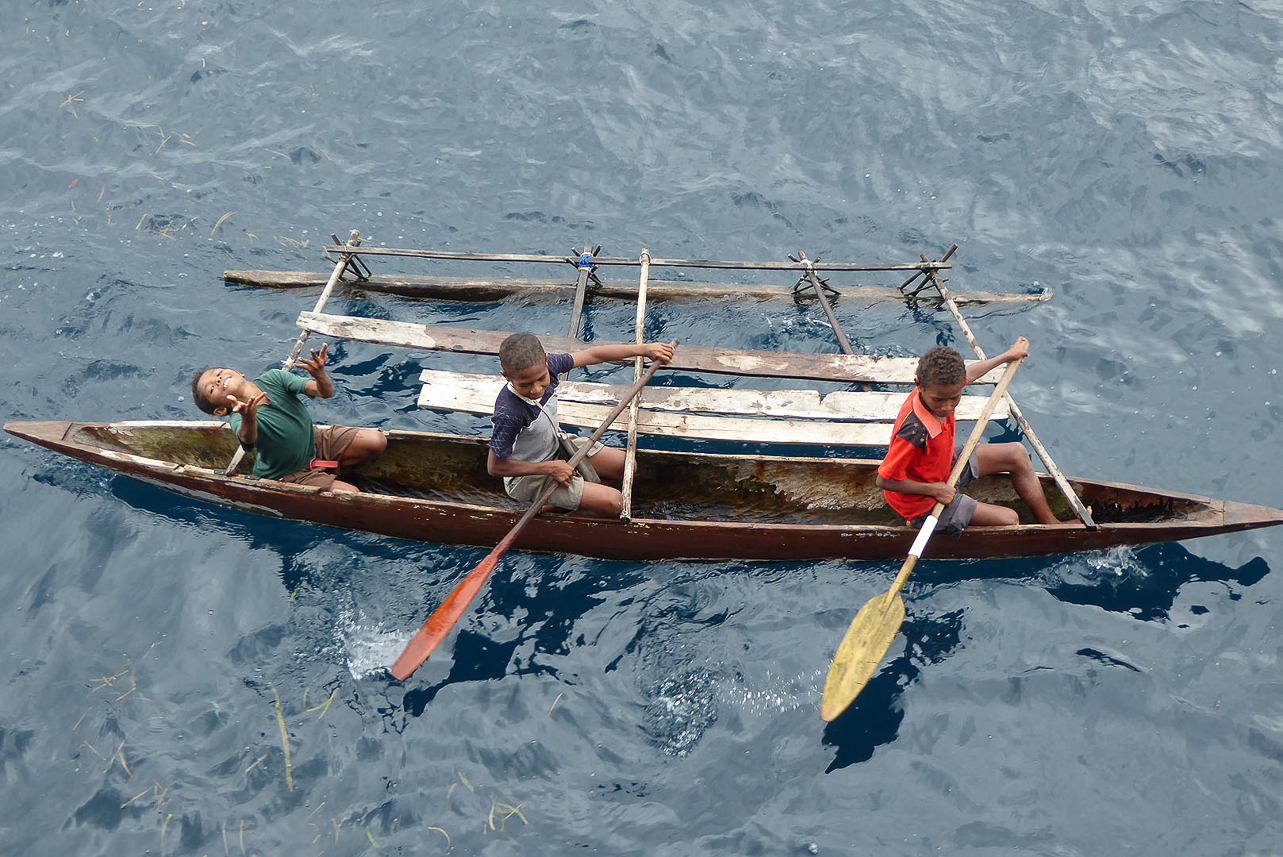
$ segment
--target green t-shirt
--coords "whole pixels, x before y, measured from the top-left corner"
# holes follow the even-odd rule
[[[258,456],[253,469],[254,476],[277,479],[306,469],[316,456],[312,418],[300,396],[305,389],[306,379],[279,369],[272,369],[253,381],[267,396],[269,402],[257,408],[256,419],[258,437],[254,448]],[[241,414],[231,414],[228,418],[233,431],[240,432]]]

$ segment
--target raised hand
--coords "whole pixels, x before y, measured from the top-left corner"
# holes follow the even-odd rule
[[[671,360],[674,354],[674,349],[670,344],[664,343],[650,343],[644,346],[644,356],[653,361],[666,364]]]
[[[325,369],[328,362],[328,343],[323,343],[319,352],[314,349],[310,349],[310,358],[300,358],[298,363],[310,374],[315,378],[319,378],[327,373]]]
[[[231,412],[243,415],[241,417],[254,418],[258,407],[268,400],[264,393],[260,392],[247,401],[242,401],[238,399],[233,395],[229,393],[227,397],[231,405]]]
[[[1016,341],[1007,351],[1004,356],[1007,362],[1027,357],[1029,353],[1030,344],[1027,338],[1020,336]]]

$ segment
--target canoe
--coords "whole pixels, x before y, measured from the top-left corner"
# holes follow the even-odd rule
[[[613,560],[800,560],[833,558],[874,561],[904,559],[916,533],[888,508],[874,482],[878,460],[638,450],[632,517],[628,522],[564,513],[536,517],[522,533],[515,547],[531,551],[568,553]],[[420,541],[493,547],[515,523],[524,509],[504,495],[499,481],[486,473],[484,439],[426,432],[389,431],[387,453],[344,476],[363,488],[364,494],[338,494],[224,471],[237,445],[227,424],[217,421],[138,421],[107,423],[6,422],[7,433],[66,455],[190,498],[264,515]],[[1217,535],[1283,524],[1283,510],[1116,483],[1071,479],[1070,486],[1092,509],[1098,529],[1023,524],[1012,527],[972,528],[957,536],[936,535],[924,550],[926,559],[981,559],[1062,554]],[[978,499],[1010,506],[1031,519],[1004,477],[982,480],[967,491]],[[1051,477],[1041,477],[1054,512],[1064,519],[1073,513]]]

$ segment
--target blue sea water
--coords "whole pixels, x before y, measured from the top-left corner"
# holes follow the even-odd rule
[[[4,419],[195,419],[185,383],[194,369],[231,362],[251,372],[281,363],[314,297],[225,286],[224,269],[324,269],[323,245],[357,227],[368,244],[473,251],[562,253],[599,243],[610,256],[779,260],[799,250],[831,260],[906,262],[957,244],[953,289],[1051,290],[1050,303],[969,313],[987,351],[1026,334],[1034,349],[1011,391],[1064,472],[1280,506],[1280,268],[1283,165],[1283,7],[1261,2],[674,2],[268,4],[261,2],[6,2],[0,81],[0,352]],[[455,637],[403,686],[380,671],[482,551],[411,543],[252,516],[184,500],[5,437],[0,440],[1,603],[0,852],[17,855],[224,854],[1276,854],[1283,850],[1280,532],[1040,560],[921,564],[907,587],[905,631],[849,714],[829,725],[819,719],[820,688],[836,643],[858,606],[890,584],[895,563],[627,563],[509,553]],[[415,381],[422,366],[487,371],[474,361],[336,342],[331,366],[340,393],[312,409],[322,421],[478,432],[484,425],[416,409]],[[707,346],[837,352],[823,313],[786,303],[655,305],[652,335]],[[333,311],[562,335],[570,307],[519,300],[455,308],[341,293]],[[904,357],[958,337],[947,316],[918,309],[837,307],[856,350]],[[632,306],[589,307],[585,328],[598,339],[629,336]]]

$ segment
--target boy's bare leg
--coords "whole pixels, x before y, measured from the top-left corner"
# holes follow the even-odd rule
[[[341,467],[351,467],[380,455],[385,451],[387,443],[386,435],[381,431],[373,428],[363,428],[358,431],[341,455],[339,461]]]
[[[976,448],[980,475],[985,476],[997,473],[1008,473],[1017,494],[1028,506],[1040,524],[1057,524],[1062,523],[1051,511],[1036,472],[1033,467],[1028,453],[1022,443],[982,444]]]
[[[623,507],[623,498],[620,491],[607,485],[585,481],[583,487],[583,493],[578,511],[598,516],[605,517],[617,518],[621,515]]]
[[[588,456],[588,460],[601,478],[617,483],[622,482],[626,456],[622,449],[606,446],[596,454]]]

